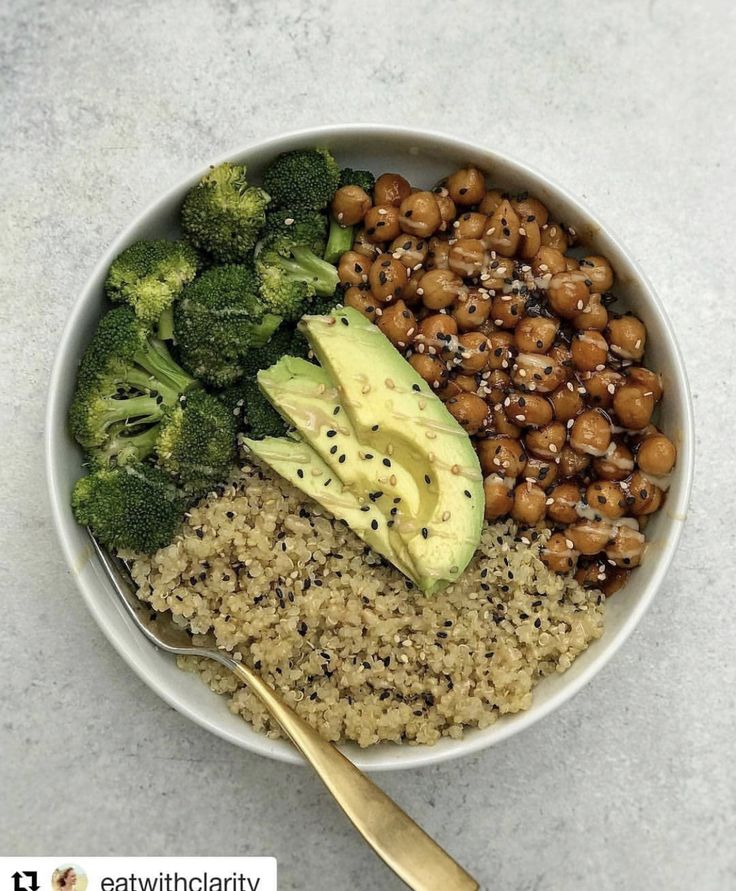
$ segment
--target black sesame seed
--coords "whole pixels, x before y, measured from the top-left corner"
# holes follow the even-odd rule
[[[326,431],[326,436],[331,438],[337,435],[337,431],[333,429]]]
[[[385,457],[382,461],[383,465],[390,468],[391,467],[391,463],[390,459],[386,458]]]
[[[343,454],[339,456],[338,461],[341,464],[345,463],[346,459],[346,456],[347,455]]]
[[[300,479],[304,478],[304,473],[303,469],[299,468],[298,470],[297,468],[297,475]]]
[[[334,455],[335,454],[336,454],[338,448],[337,445],[333,445],[330,449],[330,454]]]
[[[422,527],[421,532],[423,539],[427,539],[429,534],[429,530],[425,527]]]
[[[374,531],[378,529],[378,524],[377,520],[373,519],[371,522],[371,527]]]

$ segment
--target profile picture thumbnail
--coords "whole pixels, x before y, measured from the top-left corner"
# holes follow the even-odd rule
[[[79,866],[72,864],[65,864],[56,868],[53,873],[51,879],[51,885],[52,891],[86,891],[88,883],[87,875]]]

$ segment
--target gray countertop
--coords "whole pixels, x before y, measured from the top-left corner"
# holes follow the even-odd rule
[[[301,126],[363,120],[436,128],[488,144],[528,162],[569,186],[620,233],[663,296],[685,353],[696,401],[698,466],[692,508],[678,556],[657,600],[621,653],[571,703],[518,737],[471,758],[419,771],[382,775],[379,783],[476,874],[486,889],[723,889],[736,887],[736,660],[733,580],[736,569],[728,504],[734,501],[733,461],[736,304],[733,284],[735,12],[729,0],[616,0],[608,2],[372,2],[365,10],[348,2],[243,2],[207,0],[37,2],[6,0],[0,11],[0,354],[3,360],[0,581],[7,625],[0,661],[2,692],[0,846],[3,854],[276,854],[282,889],[393,889],[400,885],[367,851],[308,771],[259,759],[209,735],[166,706],[124,666],[90,618],[67,571],[48,516],[42,457],[45,388],[60,329],[97,257],[143,203],[202,162],[253,139]]]

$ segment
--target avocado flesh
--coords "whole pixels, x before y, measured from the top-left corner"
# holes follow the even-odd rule
[[[392,461],[411,474],[421,495],[419,509],[413,517],[402,517],[397,528],[420,575],[420,587],[430,594],[458,577],[470,561],[479,543],[483,520],[484,499],[479,461],[469,438],[436,395],[375,325],[350,307],[333,311],[330,316],[305,316],[298,325],[331,381],[339,382],[340,400],[359,440],[372,449],[392,452]]]

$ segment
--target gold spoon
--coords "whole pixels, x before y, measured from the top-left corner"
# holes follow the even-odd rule
[[[94,548],[122,605],[133,622],[156,647],[170,654],[205,657],[215,660],[230,670],[255,693],[317,774],[358,831],[383,861],[414,891],[477,891],[479,884],[410,818],[406,813],[356,767],[331,743],[323,739],[310,725],[279,699],[275,691],[251,669],[216,648],[214,640],[211,647],[194,645],[190,633],[174,625],[170,616],[155,612],[136,596],[134,583],[124,562],[108,554],[90,533]]]

